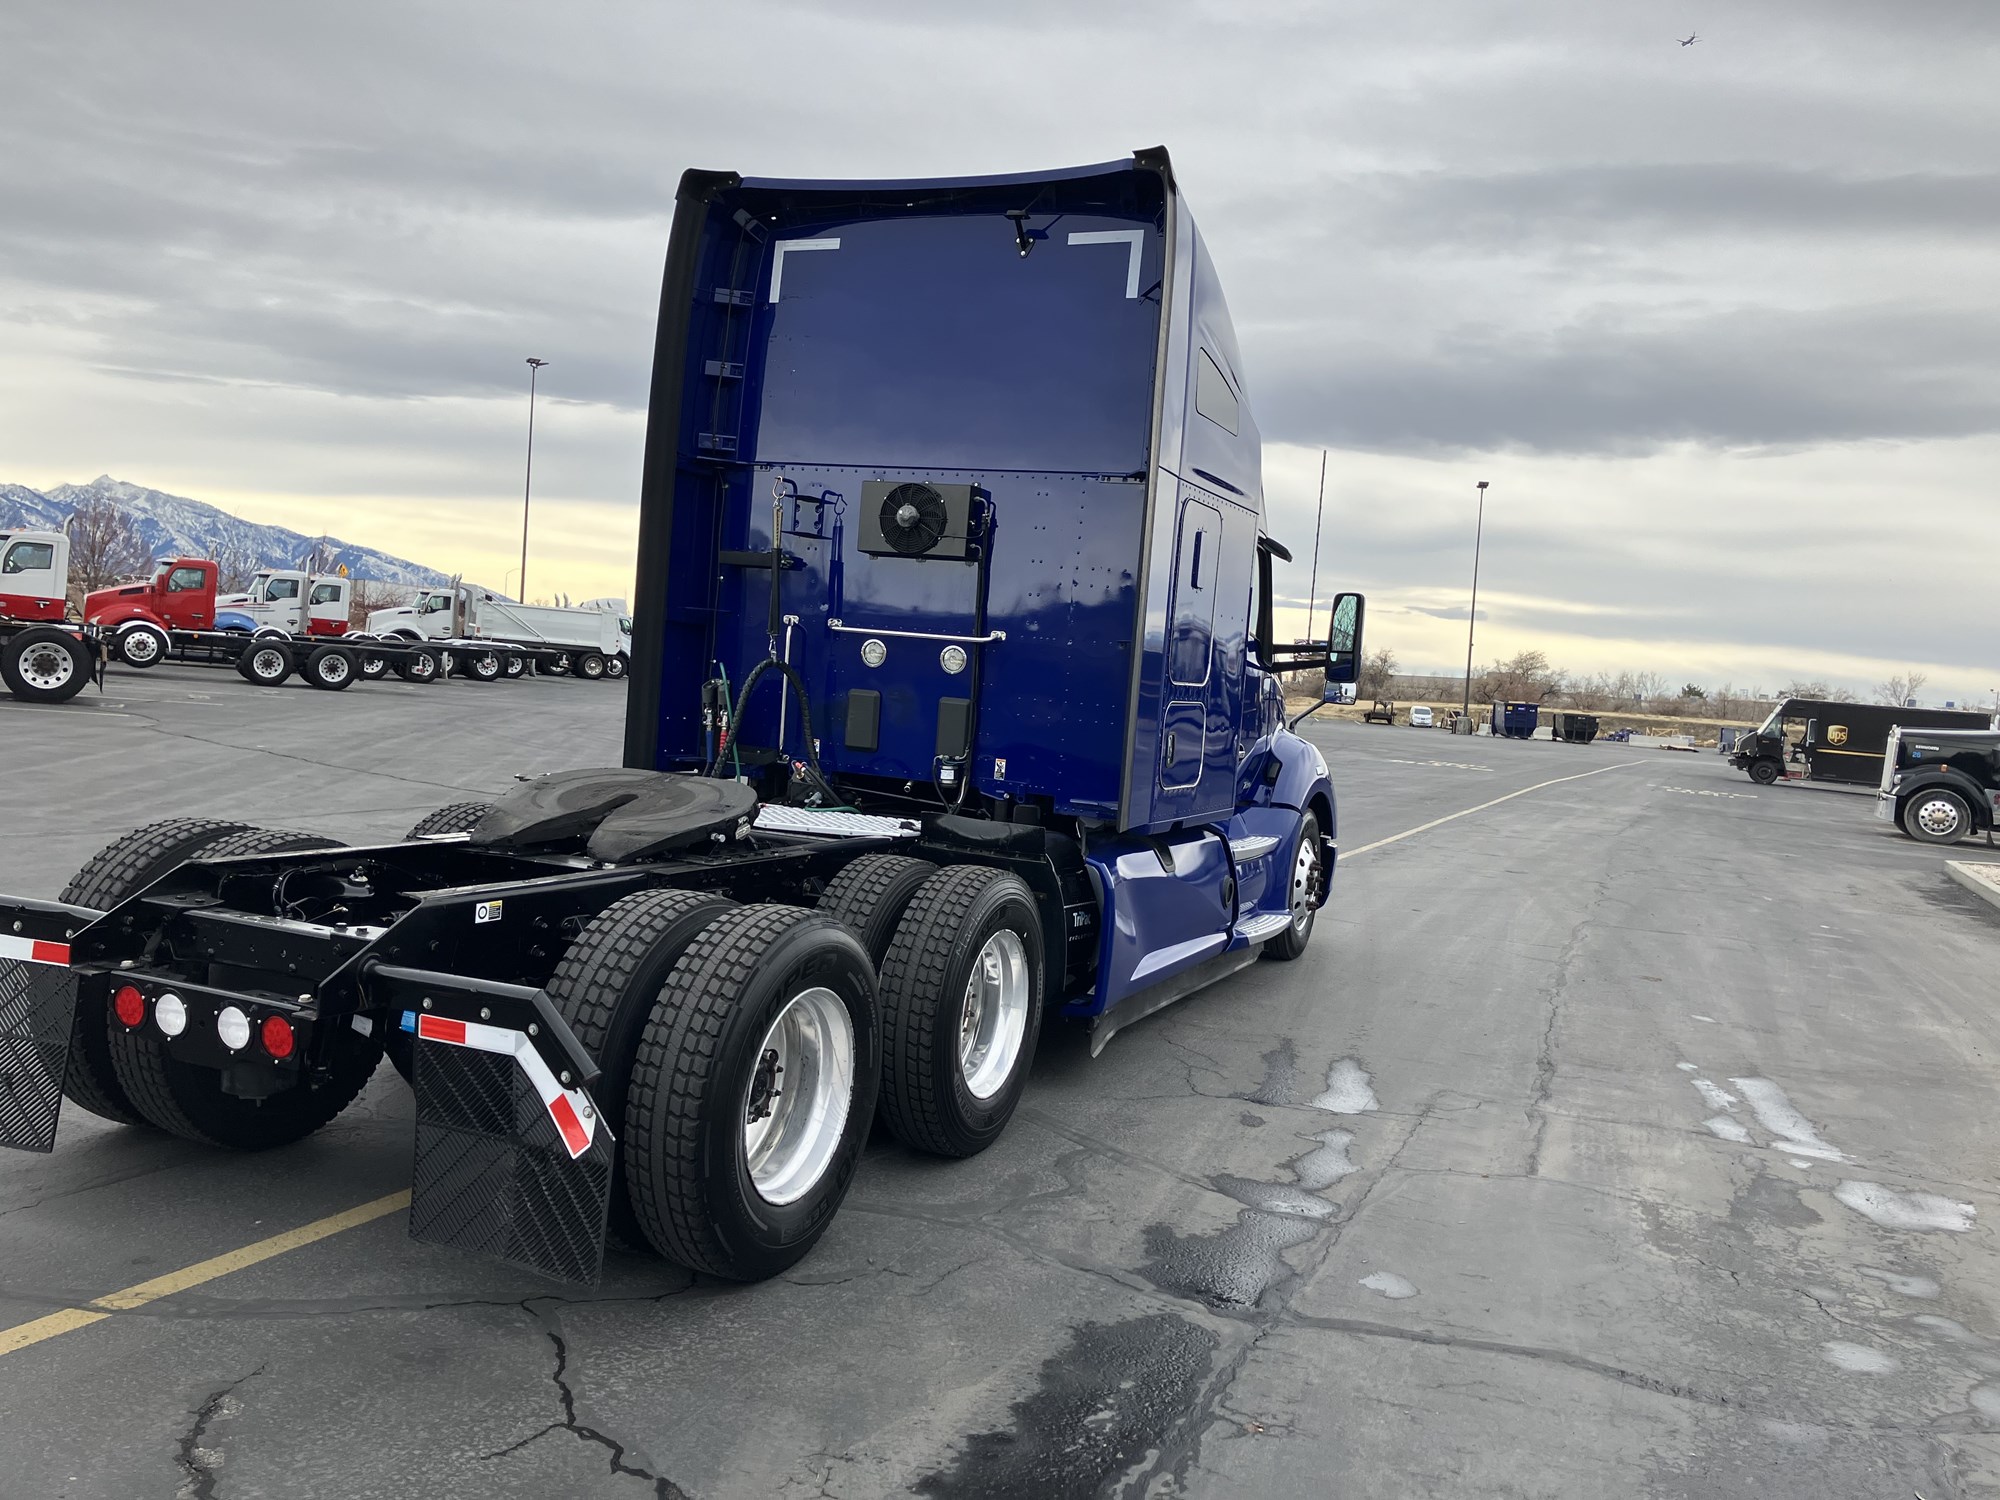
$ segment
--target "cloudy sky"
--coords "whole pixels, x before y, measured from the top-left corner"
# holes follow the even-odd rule
[[[689,164],[774,176],[950,175],[1094,162],[1163,142],[1224,274],[1263,431],[1272,531],[1306,554],[1321,448],[1330,450],[1320,588],[1365,587],[1373,637],[1415,670],[1462,667],[1475,480],[1489,479],[1478,657],[1538,647],[1572,671],[1639,669],[1714,686],[1821,677],[1862,689],[1910,665],[1930,674],[1926,697],[1991,697],[1999,687],[2000,441],[2000,9],[1987,0],[1488,4],[1481,0],[1308,3],[673,3],[288,5],[16,0],[0,12],[0,480],[42,486],[106,473],[497,580],[517,551],[526,355],[545,357],[529,592],[627,592],[652,326],[674,182]]]

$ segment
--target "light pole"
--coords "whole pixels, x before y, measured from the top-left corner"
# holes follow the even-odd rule
[[[1471,604],[1468,619],[1468,644],[1462,712],[1469,716],[1470,684],[1474,645],[1474,628],[1476,621],[1477,588],[1480,554],[1483,537],[1483,505],[1484,495],[1488,487],[1488,481],[1477,481],[1478,501],[1478,516],[1475,539],[1475,558],[1472,579]]]
[[[529,512],[532,478],[532,462],[536,381],[540,369],[549,362],[530,356],[526,361],[531,373],[530,408],[528,431],[526,469],[524,481],[523,532],[519,585],[521,603],[526,603],[525,573],[528,544]]]

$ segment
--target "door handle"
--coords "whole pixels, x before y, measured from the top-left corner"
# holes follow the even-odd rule
[[[1170,766],[1176,759],[1176,732],[1169,730],[1166,736],[1165,745],[1165,759]]]

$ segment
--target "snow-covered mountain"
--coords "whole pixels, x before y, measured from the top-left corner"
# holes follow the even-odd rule
[[[257,567],[296,568],[322,541],[283,527],[251,523],[203,502],[102,476],[86,485],[63,484],[43,493],[21,485],[0,484],[0,528],[60,529],[79,503],[101,497],[131,514],[143,542],[155,558],[178,556],[216,559],[232,553],[254,558]],[[314,564],[329,571],[343,564],[352,577],[411,587],[434,587],[449,583],[448,575],[379,550],[328,537]]]

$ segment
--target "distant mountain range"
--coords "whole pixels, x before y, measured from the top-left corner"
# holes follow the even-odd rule
[[[448,575],[392,555],[343,540],[310,536],[282,527],[249,522],[202,502],[103,476],[85,485],[63,484],[44,492],[13,484],[0,484],[0,529],[59,530],[82,501],[106,499],[131,515],[141,538],[155,559],[180,556],[216,559],[231,554],[252,558],[259,568],[295,568],[311,555],[316,567],[330,572],[343,564],[352,577],[414,588],[448,585]]]

